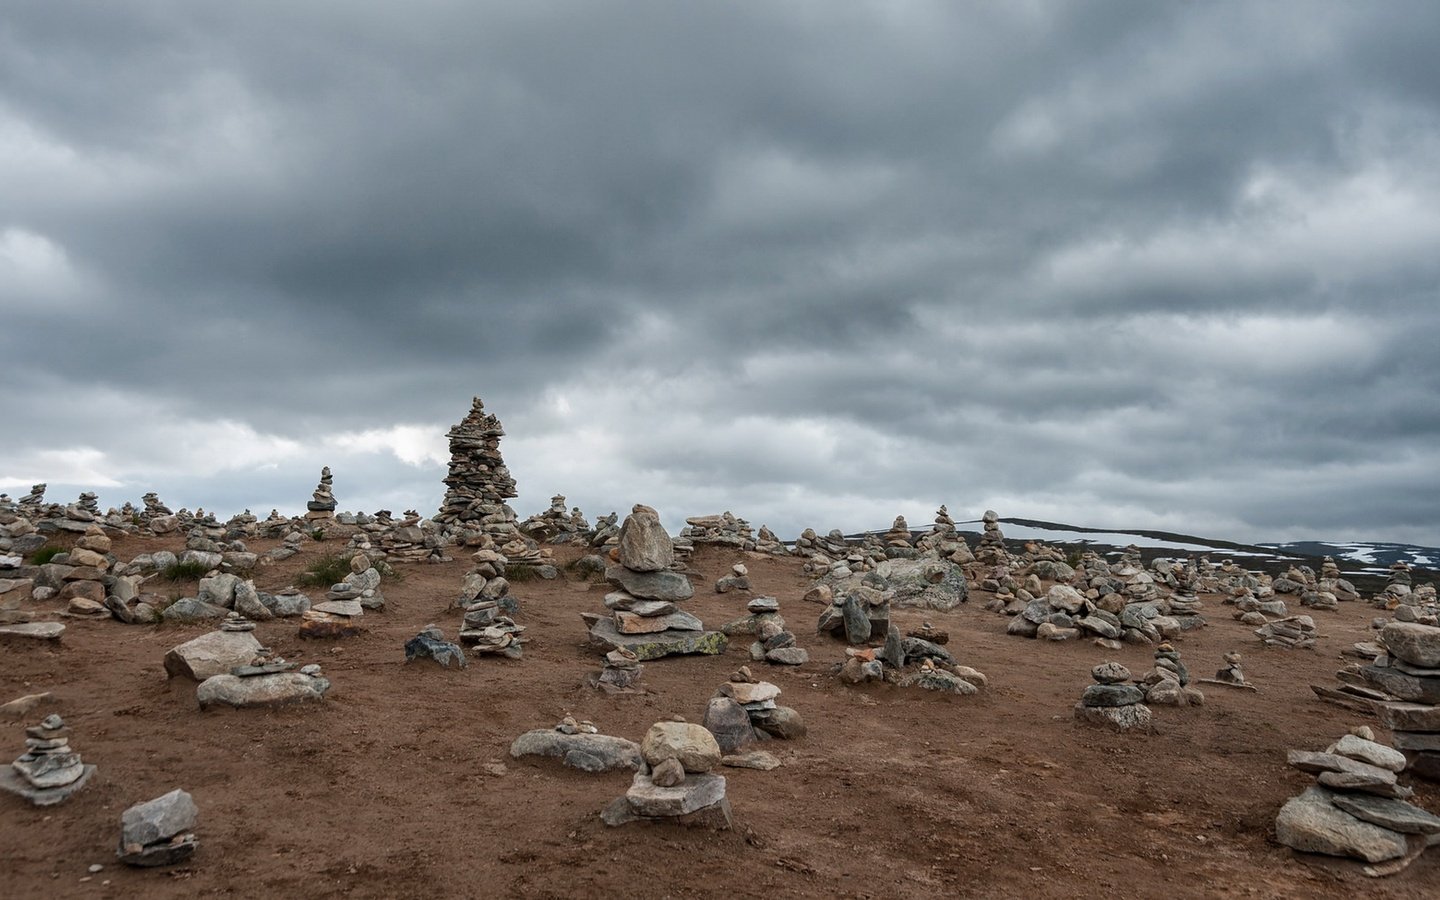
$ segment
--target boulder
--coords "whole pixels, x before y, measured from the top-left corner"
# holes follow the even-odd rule
[[[239,708],[268,707],[323,699],[331,684],[323,677],[306,675],[298,672],[284,672],[244,678],[228,674],[216,675],[200,683],[197,689],[197,699],[202,709],[223,705]]]
[[[199,681],[230,672],[233,668],[250,664],[263,648],[251,632],[237,632],[213,631],[174,647],[165,654],[164,665],[168,677],[184,677]]]
[[[722,696],[713,698],[709,701],[703,720],[704,727],[711,732],[722,752],[729,754],[754,741],[756,737],[749,716],[744,708],[732,698]]]
[[[1413,666],[1429,669],[1440,669],[1440,627],[1408,622],[1389,622],[1381,632],[1381,639],[1391,654],[1400,660]]]
[[[619,538],[618,553],[620,564],[635,572],[658,572],[668,569],[674,562],[673,545],[655,510],[644,505],[636,505],[621,527]]]
[[[694,594],[693,586],[684,574],[670,570],[647,572],[634,571],[623,566],[611,566],[606,569],[606,580],[639,599],[675,602],[690,599]]]
[[[192,829],[196,821],[198,810],[190,794],[180,789],[176,789],[153,800],[135,805],[122,812],[122,828],[121,845],[146,845],[169,839]]]
[[[539,729],[521,734],[510,746],[510,755],[517,759],[529,756],[560,758],[565,765],[592,773],[622,769],[638,770],[643,763],[639,745],[627,739],[607,735],[582,733],[567,734],[551,729]]]
[[[1318,786],[1312,786],[1283,806],[1276,820],[1276,837],[1280,843],[1300,851],[1355,858],[1374,863],[1405,856],[1407,849],[1405,835],[1359,819],[1333,805],[1334,793]]]
[[[641,742],[641,752],[647,764],[654,766],[667,758],[676,758],[688,773],[707,773],[717,766],[722,755],[721,749],[714,735],[702,725],[680,722],[658,722],[651,726]]]

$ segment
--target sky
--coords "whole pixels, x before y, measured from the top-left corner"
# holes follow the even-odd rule
[[[520,517],[542,510],[557,491],[592,517],[645,502],[677,529],[684,517],[728,511],[778,531],[885,528],[897,513],[921,527],[944,502],[958,520],[984,512],[1108,528],[1155,528],[1234,540],[1388,540],[1440,544],[1440,3],[1264,2],[577,2],[454,0],[280,2],[0,0],[0,489],[17,498],[38,480],[60,501],[92,489],[110,507],[155,489],[174,508],[299,512],[328,464],[341,510],[437,510],[448,456],[444,435],[478,395],[503,422]]]

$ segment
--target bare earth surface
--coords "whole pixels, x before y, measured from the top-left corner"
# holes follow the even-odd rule
[[[0,701],[49,689],[72,730],[72,746],[99,769],[89,786],[61,806],[39,810],[10,795],[0,796],[1,896],[608,897],[1077,897],[1435,897],[1440,880],[1440,851],[1433,850],[1396,878],[1369,880],[1355,864],[1297,855],[1273,842],[1275,813],[1313,779],[1284,765],[1287,748],[1320,749],[1364,718],[1315,699],[1309,683],[1333,684],[1341,649],[1366,637],[1374,609],[1355,604],[1315,615],[1321,634],[1317,652],[1268,650],[1213,597],[1204,597],[1211,625],[1176,644],[1195,678],[1213,674],[1226,650],[1239,649],[1258,694],[1206,685],[1203,709],[1156,708],[1158,734],[1119,737],[1075,725],[1070,712],[1097,662],[1117,658],[1138,675],[1152,667],[1145,647],[1106,652],[1087,641],[1040,642],[1004,635],[1007,618],[984,612],[982,591],[953,614],[929,614],[958,660],[989,675],[990,689],[968,698],[886,686],[847,687],[829,675],[843,645],[812,634],[820,607],[800,601],[809,584],[797,561],[745,556],[756,594],[773,594],[813,661],[800,669],[754,666],[807,721],[806,740],[765,744],[785,762],[775,771],[725,770],[738,827],[727,833],[639,826],[606,828],[597,813],[630,784],[628,773],[595,775],[508,757],[509,742],[526,730],[553,726],[566,712],[637,741],[652,722],[677,713],[698,722],[714,690],[748,657],[743,639],[719,657],[670,658],[646,664],[643,696],[606,697],[584,687],[585,675],[600,668],[578,613],[602,611],[603,586],[570,580],[514,584],[530,640],[524,660],[474,659],[464,672],[403,662],[402,644],[430,621],[454,638],[460,613],[449,609],[469,559],[403,568],[403,580],[384,583],[388,610],[364,616],[365,635],[340,641],[301,641],[295,619],[261,623],[255,635],[290,661],[320,662],[334,685],[326,703],[278,710],[199,712],[193,682],[166,679],[161,660],[166,649],[211,628],[125,626],[113,621],[72,620],[60,645],[0,643]],[[177,787],[191,791],[200,810],[198,854],[177,870],[129,870],[113,860],[122,810]],[[748,594],[714,595],[711,585],[742,555],[703,548],[695,557],[697,597],[686,606],[713,628],[741,615]],[[344,547],[329,541],[255,575],[260,589],[279,590],[316,556]],[[122,560],[181,541],[116,538],[114,552]],[[0,722],[0,753],[20,754],[27,722]],[[1440,811],[1440,788],[1416,781],[1418,805]],[[897,610],[896,622],[908,629],[926,616]],[[165,587],[194,596],[194,584]]]

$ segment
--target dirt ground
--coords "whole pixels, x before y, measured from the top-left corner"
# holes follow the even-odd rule
[[[193,682],[166,679],[161,660],[166,649],[210,629],[71,619],[59,645],[0,643],[0,701],[49,690],[73,731],[72,746],[99,769],[91,784],[61,806],[38,810],[11,795],[0,796],[0,897],[112,896],[517,897],[1158,897],[1435,897],[1440,880],[1440,851],[1432,851],[1398,877],[1369,880],[1355,864],[1296,854],[1274,842],[1275,813],[1313,779],[1284,765],[1287,748],[1319,749],[1365,718],[1317,700],[1307,685],[1333,683],[1342,648],[1367,636],[1373,609],[1356,603],[1315,615],[1322,634],[1316,652],[1268,650],[1213,597],[1204,597],[1210,626],[1176,643],[1197,678],[1220,668],[1222,652],[1238,648],[1258,694],[1205,685],[1204,708],[1156,708],[1157,734],[1120,736],[1081,728],[1070,714],[1094,664],[1113,657],[1138,674],[1152,667],[1144,647],[1108,652],[1084,640],[1052,644],[1004,635],[1007,618],[985,612],[982,591],[954,613],[896,612],[904,628],[928,618],[950,632],[954,656],[990,676],[990,688],[974,698],[884,686],[847,687],[830,676],[843,645],[812,633],[819,607],[800,600],[809,584],[795,561],[703,548],[694,559],[696,598],[686,606],[713,628],[742,614],[748,594],[714,594],[713,581],[743,557],[756,593],[774,595],[812,661],[801,668],[756,666],[808,723],[808,738],[765,745],[785,762],[775,771],[725,770],[737,825],[730,833],[600,823],[599,810],[629,786],[628,773],[594,775],[507,756],[511,740],[526,730],[552,726],[567,713],[593,720],[604,732],[638,740],[653,721],[678,714],[699,722],[709,696],[747,657],[745,640],[718,657],[671,658],[645,664],[645,695],[608,697],[583,686],[600,655],[587,647],[580,612],[601,611],[604,586],[572,581],[516,583],[529,642],[524,660],[474,659],[464,672],[404,662],[402,644],[431,621],[453,638],[461,616],[450,608],[468,561],[402,568],[403,579],[382,585],[389,607],[365,616],[366,634],[339,641],[301,641],[295,619],[261,623],[255,635],[290,661],[320,662],[334,685],[325,703],[269,711],[199,711]],[[113,858],[123,809],[180,786],[194,795],[201,848],[185,866],[169,870],[130,870]],[[277,591],[318,555],[344,547],[333,541],[307,545],[302,555],[257,573],[257,587]],[[120,559],[181,542],[130,537],[114,541]],[[26,722],[0,722],[0,753],[21,753]],[[1440,787],[1418,782],[1416,803],[1440,811]]]

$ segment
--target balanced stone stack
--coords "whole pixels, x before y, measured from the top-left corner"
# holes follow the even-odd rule
[[[617,648],[606,653],[602,670],[597,674],[592,676],[590,682],[591,686],[609,694],[625,694],[636,693],[640,690],[635,685],[643,672],[644,668],[635,652],[622,648]]]
[[[48,487],[47,483],[39,483],[32,486],[29,492],[23,497],[18,500],[18,507],[22,510],[27,510],[32,511],[37,510],[44,505],[44,495]]]
[[[673,545],[653,508],[637,504],[622,526],[615,554],[619,563],[606,568],[606,578],[616,589],[604,597],[609,616],[582,614],[590,626],[591,641],[607,650],[626,648],[642,660],[682,654],[717,654],[723,651],[728,641],[722,632],[705,631],[700,619],[679,609],[676,604],[693,597],[693,588],[685,575],[670,568],[674,561]]]
[[[589,525],[578,507],[568,512],[566,506],[566,497],[560,493],[552,497],[549,509],[541,513],[532,516],[518,526],[521,533],[537,541],[544,543],[563,544],[577,540],[590,531]]]
[[[203,681],[215,675],[228,673],[237,667],[251,664],[264,653],[264,648],[253,635],[254,625],[239,614],[232,611],[219,629],[173,647],[165,654],[164,667],[168,677],[180,677]]]
[[[776,685],[756,679],[747,666],[741,666],[717,691],[709,702],[703,719],[705,727],[712,733],[724,754],[733,754],[753,742],[775,740],[792,740],[804,737],[807,729],[799,713],[792,708],[778,705],[776,700],[782,692]]]
[[[763,661],[785,665],[801,665],[809,661],[808,651],[796,646],[796,636],[786,628],[785,619],[780,615],[778,601],[775,597],[762,596],[754,598],[747,603],[747,615],[725,624],[720,630],[728,637],[752,635],[757,639],[750,646],[750,658],[756,662]]]
[[[58,714],[48,715],[40,724],[26,728],[26,751],[12,763],[11,767],[0,771],[0,788],[23,797],[36,806],[49,806],[61,802],[83,787],[95,772],[96,766],[84,763],[79,754],[69,747],[69,729]]]
[[[836,594],[830,606],[820,614],[816,629],[818,634],[828,634],[841,639],[852,645],[864,644],[877,635],[884,635],[889,627],[893,592],[863,586]]]
[[[1004,554],[1005,547],[1004,543],[1005,539],[999,524],[998,514],[992,510],[986,510],[982,516],[982,533],[979,539],[979,550],[988,551],[992,554],[997,553]],[[982,556],[982,561],[986,561]]]
[[[504,576],[509,562],[506,555],[493,548],[493,540],[486,534],[483,542],[491,545],[471,554],[475,564],[463,580],[458,604],[464,611],[459,639],[462,644],[473,647],[477,655],[501,655],[515,659],[521,658],[524,627],[516,624],[512,616],[518,612],[518,602],[509,592],[509,582]]]
[[[1158,646],[1154,653],[1155,667],[1139,679],[1138,683],[1144,693],[1146,705],[1191,706],[1202,706],[1205,700],[1203,693],[1190,685],[1190,676],[1187,668],[1180,659],[1180,654],[1167,642]]]
[[[641,741],[641,752],[645,765],[636,775],[626,794],[612,802],[601,814],[606,825],[617,826],[633,822],[678,823],[721,829],[731,828],[733,819],[726,793],[726,778],[712,773],[720,763],[722,752],[713,735],[703,726],[677,721],[655,723]]]
[[[1254,631],[1266,646],[1284,649],[1315,649],[1317,631],[1313,618],[1307,615],[1296,615],[1270,622]]]
[[[293,672],[294,664],[283,659],[260,657],[250,664],[234,667],[229,673],[212,676],[199,684],[196,691],[197,700],[202,711],[217,706],[228,706],[236,708],[261,708],[322,699],[332,685],[322,676],[319,664],[309,664]]]
[[[1414,791],[1398,783],[1396,775],[1405,769],[1405,757],[1395,750],[1375,742],[1370,729],[1361,726],[1320,752],[1292,750],[1287,754],[1288,765],[1317,776],[1318,783],[1284,804],[1276,819],[1276,837],[1280,843],[1300,851],[1358,859],[1371,864],[1384,863],[1367,869],[1367,875],[1390,875],[1403,869],[1428,847],[1440,844],[1440,818],[1406,801]]]
[[[190,794],[177,788],[160,797],[131,807],[122,814],[121,825],[122,832],[117,855],[122,862],[136,867],[152,867],[179,863],[193,855],[199,844],[195,834],[190,831],[195,825],[199,812]]]
[[[307,505],[306,520],[313,524],[323,524],[334,519],[337,504],[333,496],[332,487],[333,478],[329,466],[324,466],[322,470],[320,481]]]
[[[447,491],[436,519],[438,523],[472,527],[490,535],[502,544],[516,533],[515,514],[505,501],[516,496],[516,486],[498,448],[505,431],[497,417],[485,413],[482,398],[474,397],[469,415],[447,433],[451,452],[449,472],[444,481]]]
[[[914,556],[914,537],[904,516],[900,515],[895,518],[889,531],[880,537],[880,542],[888,558],[906,558]]]
[[[732,566],[731,572],[717,580],[715,586],[716,593],[727,593],[733,590],[746,591],[748,592],[751,588],[748,569],[743,563],[737,563]]]
[[[331,586],[323,601],[313,604],[302,615],[299,636],[309,638],[337,638],[357,635],[361,632],[360,619],[366,613],[362,598],[363,590],[358,584],[342,581]]]
[[[1138,688],[1127,683],[1131,677],[1129,670],[1119,662],[1107,662],[1094,667],[1091,673],[1095,683],[1086,688],[1081,699],[1074,707],[1074,716],[1079,722],[1120,732],[1150,729],[1153,716],[1150,709],[1143,703],[1144,693]]]
[[[727,511],[721,514],[686,518],[686,527],[681,530],[680,537],[693,545],[706,544],[726,546],[745,551],[756,550],[756,541],[749,523]]]
[[[1395,747],[1403,753],[1413,774],[1431,781],[1440,781],[1440,627],[1408,622],[1391,622],[1381,630],[1380,641],[1387,652],[1359,673],[1374,687],[1396,699],[1378,703],[1376,709],[1383,723],[1392,730]]]

